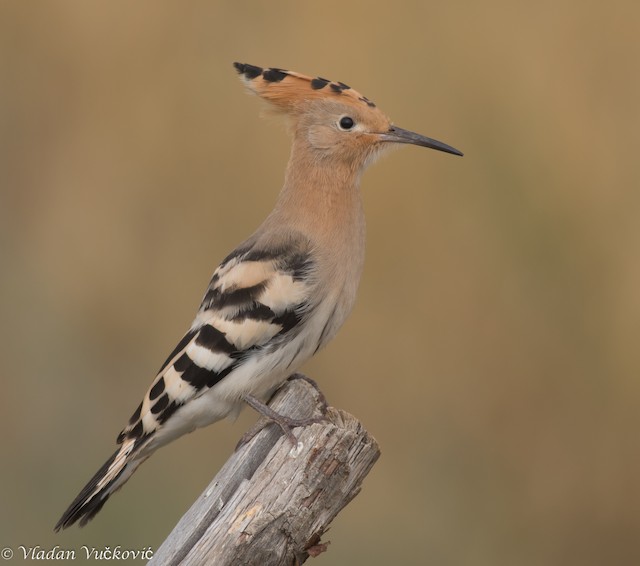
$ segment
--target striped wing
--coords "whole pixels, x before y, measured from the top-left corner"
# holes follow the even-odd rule
[[[259,351],[275,349],[296,334],[310,311],[310,281],[314,272],[308,244],[292,245],[286,247],[266,250],[241,248],[225,259],[213,276],[193,325],[166,360],[143,400],[118,438],[118,444],[130,438],[141,441],[159,428],[182,406],[211,388]]]

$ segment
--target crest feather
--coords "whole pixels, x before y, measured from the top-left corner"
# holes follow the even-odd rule
[[[249,90],[285,112],[296,112],[305,103],[312,100],[325,100],[339,97],[341,101],[358,106],[365,105],[369,107],[375,107],[374,103],[347,85],[341,82],[335,82],[319,77],[314,78],[295,72],[278,68],[266,68],[235,62],[234,67]]]

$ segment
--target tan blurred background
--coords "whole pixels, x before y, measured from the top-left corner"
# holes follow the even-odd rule
[[[54,535],[51,528],[71,499],[114,449],[115,436],[133,411],[161,362],[189,325],[216,262],[252,231],[271,208],[281,183],[290,143],[278,121],[259,119],[259,103],[245,94],[230,63],[236,61],[287,68],[344,81],[371,98],[400,125],[442,140],[466,152],[462,159],[413,147],[396,152],[368,172],[363,181],[369,233],[366,268],[356,309],[336,341],[304,369],[321,383],[331,403],[358,416],[380,443],[383,454],[357,498],[339,517],[326,537],[332,545],[314,564],[563,565],[640,564],[640,401],[640,171],[638,165],[640,142],[640,6],[632,1],[337,2],[142,2],[61,0],[56,2],[3,2],[0,6],[0,351],[2,355],[0,507],[0,545],[156,547],[226,459],[254,416],[247,410],[235,424],[224,422],[167,447],[150,459],[89,527]]]

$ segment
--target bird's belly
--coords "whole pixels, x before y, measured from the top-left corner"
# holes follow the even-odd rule
[[[226,417],[235,417],[241,410],[243,403],[242,397],[248,394],[265,401],[277,387],[281,385],[302,363],[312,356],[315,350],[314,341],[305,340],[305,337],[300,334],[274,351],[258,351],[211,388],[176,411],[174,415],[158,430],[150,448],[154,449],[198,428],[202,428]]]

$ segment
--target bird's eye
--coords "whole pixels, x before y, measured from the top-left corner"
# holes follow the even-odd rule
[[[355,126],[355,122],[354,121],[351,117],[348,116],[344,116],[339,119],[338,125],[341,130],[346,131],[350,130]]]

